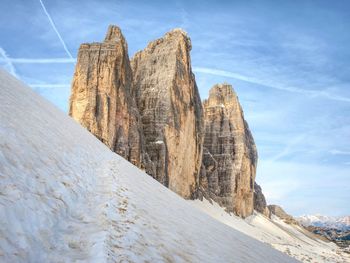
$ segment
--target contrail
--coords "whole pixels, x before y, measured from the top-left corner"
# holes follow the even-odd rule
[[[11,60],[7,55],[5,51],[5,50],[0,47],[0,56],[4,57],[3,58],[3,60],[6,64],[11,74],[16,77],[19,78],[16,72],[16,70],[12,62],[11,61]]]
[[[232,78],[240,80],[254,84],[261,85],[275,89],[290,92],[303,94],[312,97],[323,97],[328,99],[337,101],[350,102],[350,98],[337,95],[334,95],[324,91],[312,90],[308,90],[291,87],[287,87],[272,85],[269,83],[262,81],[249,77],[238,74],[232,72],[221,70],[209,68],[197,67],[193,67],[193,71],[197,72],[210,74],[213,75],[227,77]]]
[[[75,63],[77,59],[73,58],[39,58],[35,59],[29,58],[13,58],[1,59],[0,57],[0,62],[7,62],[9,61],[14,64],[52,64],[71,63]]]
[[[42,1],[43,0],[39,0],[40,3],[44,11],[50,22],[50,24],[51,24],[59,39],[62,44],[64,49],[70,58],[73,59],[73,57],[71,53],[69,51],[63,39],[57,29],[53,21],[46,8],[45,7],[45,6]]]

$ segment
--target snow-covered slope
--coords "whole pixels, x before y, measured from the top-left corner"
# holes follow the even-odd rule
[[[341,263],[350,262],[350,255],[343,253],[337,245],[331,242],[324,242],[311,233],[296,225],[290,225],[285,223],[274,215],[271,220],[262,215],[257,213],[243,220],[240,218],[226,213],[222,207],[215,203],[210,203],[206,200],[193,200],[188,202],[220,221],[229,226],[263,242],[270,244],[275,248],[286,253],[299,260],[305,262],[312,262],[319,263],[323,262],[332,263]]]
[[[242,262],[295,262],[295,260],[263,243],[219,222],[196,208],[111,151],[88,132],[63,113],[11,76],[0,70],[0,256],[0,262]]]
[[[319,215],[304,215],[296,218],[302,225],[307,226],[313,226],[320,227],[333,228],[341,230],[350,230],[350,216],[339,217],[335,217]]]

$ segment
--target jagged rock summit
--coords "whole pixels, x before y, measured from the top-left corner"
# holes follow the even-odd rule
[[[119,27],[114,25],[110,25],[107,32],[105,37],[104,42],[116,42],[114,43],[120,42],[124,47],[126,51],[128,49],[126,40],[125,39],[120,28]]]
[[[118,26],[110,26],[103,43],[81,44],[72,87],[69,114],[91,132],[111,149],[144,170],[158,181],[186,199],[206,197],[217,202],[231,212],[243,217],[252,214],[254,207],[254,186],[257,158],[257,153],[253,138],[246,122],[237,96],[230,84],[217,84],[210,91],[209,98],[202,104],[191,65],[190,52],[192,48],[191,40],[185,31],[178,29],[171,30],[162,37],[149,43],[145,49],[138,52],[129,60],[126,40]]]
[[[247,123],[244,118],[243,112],[237,96],[231,85],[225,83],[213,86],[209,93],[209,98],[203,102],[204,109],[205,131],[203,158],[203,163],[200,186],[204,196],[208,196],[223,206],[229,211],[243,217],[252,214],[254,207],[253,198],[257,159],[257,152],[255,144]]]

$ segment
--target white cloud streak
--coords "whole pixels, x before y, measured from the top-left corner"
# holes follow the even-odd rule
[[[301,89],[293,87],[279,86],[260,80],[250,77],[223,70],[209,68],[199,67],[195,67],[192,69],[196,72],[209,74],[219,76],[227,77],[240,80],[254,84],[265,86],[270,88],[289,92],[303,94],[312,97],[322,97],[331,100],[346,102],[350,102],[350,98],[345,97],[331,94],[325,91],[313,90],[309,90]]]
[[[56,33],[59,39],[62,44],[65,51],[69,57],[69,58],[73,59],[73,57],[69,50],[68,49],[62,37],[56,27],[55,24],[47,10],[42,0],[39,0],[40,3],[42,7],[44,12],[48,18],[50,23],[52,27]]]
[[[281,152],[270,159],[269,161],[273,162],[279,160],[279,159],[289,155],[290,154],[294,152],[296,147],[295,146],[302,142],[307,137],[307,133],[306,133],[298,136],[289,141],[286,146]]]
[[[1,60],[5,63],[6,67],[12,75],[18,78],[18,76],[16,72],[16,70],[11,60],[7,55],[4,49],[0,47],[0,56],[4,58]]]
[[[331,150],[330,153],[333,155],[350,155],[350,151],[345,151],[339,150],[333,149],[335,150]]]
[[[8,56],[5,60],[5,58],[1,59],[0,57],[0,62],[9,62],[13,64],[58,64],[71,63],[75,63],[77,59],[73,58],[8,58]]]

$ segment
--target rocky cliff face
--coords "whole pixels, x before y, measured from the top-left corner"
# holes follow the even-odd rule
[[[131,62],[134,78],[133,87],[135,91],[138,107],[141,117],[145,139],[145,149],[154,164],[152,174],[157,180],[185,198],[193,197],[196,192],[201,164],[203,128],[202,107],[194,76],[191,69],[190,53],[191,43],[186,33],[179,29],[168,32],[164,37],[151,42],[143,51],[136,53]]]
[[[245,217],[253,213],[254,206],[253,201],[254,183],[256,171],[257,157],[257,152],[253,138],[246,122],[244,119],[243,113],[237,97],[230,84],[218,84],[211,89],[208,100],[204,101],[205,136],[204,141],[203,162],[200,184],[200,191],[231,211],[240,216]]]
[[[160,182],[186,199],[204,196],[212,199],[236,214],[243,217],[250,215],[254,208],[254,185],[257,156],[255,144],[247,124],[244,119],[241,107],[231,85],[225,84],[216,85],[211,89],[209,99],[204,102],[204,112],[192,70],[190,57],[191,41],[185,32],[179,29],[172,30],[163,37],[152,42],[143,50],[136,53],[130,63],[127,51],[127,44],[119,28],[111,25],[103,43],[82,44],[79,50],[78,60],[72,85],[72,92],[70,100],[70,115],[84,126],[111,149],[141,168]],[[266,204],[260,195],[261,191],[256,193],[256,209],[261,212]]]
[[[189,37],[181,30],[174,30],[168,33],[162,38],[150,43],[145,50],[138,52],[132,60],[132,71],[127,51],[127,44],[119,28],[115,26],[110,26],[105,39],[103,43],[82,44],[79,50],[78,59],[72,86],[69,114],[78,121],[111,149],[138,166],[145,168],[147,173],[151,175],[163,184],[185,198],[194,197],[198,184],[202,153],[203,127],[202,106],[191,65],[190,58],[191,43]]]
[[[105,39],[103,43],[82,44],[80,47],[72,87],[70,100],[69,115],[79,122],[111,149],[136,165],[142,167],[142,133],[140,129],[139,116],[132,92],[132,73],[128,53],[127,44],[119,28],[115,26],[110,26]]]
[[[265,215],[266,217],[270,217],[270,212],[267,206],[266,200],[261,188],[260,185],[258,185],[255,181],[254,186],[254,210]]]

